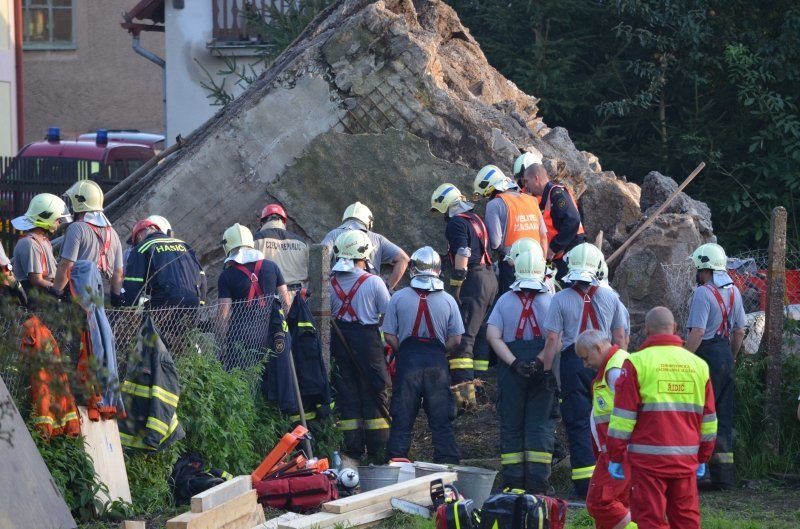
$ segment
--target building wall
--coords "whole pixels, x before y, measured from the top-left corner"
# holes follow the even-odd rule
[[[16,37],[14,33],[13,8],[14,0],[0,0],[0,156],[11,156],[18,151],[17,141],[16,74],[15,49]]]
[[[49,126],[60,126],[63,138],[74,138],[80,133],[93,131],[99,128],[116,129],[138,129],[148,132],[163,132],[163,108],[162,69],[131,50],[132,39],[129,33],[120,26],[121,14],[134,6],[137,0],[75,0],[75,50],[24,51],[24,117],[26,142],[43,139]],[[140,44],[160,57],[164,57],[164,33],[142,31]]]

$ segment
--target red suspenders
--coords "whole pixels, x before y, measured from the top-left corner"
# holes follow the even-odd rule
[[[479,240],[481,241],[482,249],[482,257],[481,264],[490,265],[492,262],[487,249],[489,245],[488,236],[483,223],[475,214],[461,213],[456,216],[466,219],[470,224]]]
[[[535,338],[541,338],[541,332],[533,310],[533,303],[537,293],[533,292],[525,293],[520,291],[516,293],[522,304],[522,310],[516,331],[515,337],[518,341],[523,339],[525,327],[530,323]]]
[[[411,336],[424,339],[437,339],[431,316],[427,302],[427,292],[415,290],[420,298],[417,313],[414,325],[412,329]],[[419,332],[423,317],[425,320],[425,324],[429,334],[427,337],[420,337]]]
[[[345,315],[349,315],[352,319],[352,321],[358,321],[357,315],[351,305],[356,293],[360,287],[372,274],[365,273],[358,278],[348,293],[346,295],[334,275],[331,279],[331,285],[342,304],[335,318],[341,321]]]
[[[581,318],[581,322],[579,332],[580,333],[584,331],[588,328],[587,323],[590,320],[593,329],[599,330],[600,328],[592,302],[592,298],[599,287],[595,285],[590,287],[588,291],[585,294],[578,285],[571,287],[583,300],[584,304]]]
[[[730,288],[729,306],[729,310],[726,311],[724,302],[719,292],[715,287],[708,283],[707,282],[704,286],[710,290],[715,298],[720,309],[722,322],[716,332],[716,335],[720,335],[726,337],[730,335],[731,326],[730,319],[733,308],[735,298],[733,288]]]
[[[260,260],[255,262],[254,270],[252,272],[244,265],[234,261],[232,261],[232,266],[237,270],[248,276],[251,282],[247,298],[247,306],[251,306],[253,299],[257,297],[259,302],[259,306],[263,308],[266,306],[266,299],[259,282],[259,275],[263,260]]]
[[[23,236],[32,239],[39,248],[41,252],[41,256],[42,272],[41,274],[43,278],[47,278],[49,271],[47,265],[46,252],[45,252],[43,243],[33,235],[25,235]],[[49,240],[47,240],[49,246]]]

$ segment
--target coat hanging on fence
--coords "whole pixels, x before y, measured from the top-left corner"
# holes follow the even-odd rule
[[[134,352],[128,355],[126,380],[121,384],[127,417],[119,421],[119,428],[122,445],[128,448],[136,448],[154,451],[163,448],[184,437],[185,433],[178,421],[176,410],[179,402],[180,390],[178,375],[171,355],[164,344],[149,314],[141,327]]]
[[[323,357],[320,336],[314,325],[314,320],[310,309],[302,295],[296,295],[289,313],[287,321],[291,336],[292,352],[305,412],[307,420],[320,419],[330,414],[331,389]],[[298,413],[296,407],[293,413]]]
[[[77,260],[72,268],[69,285],[72,295],[86,313],[86,323],[81,333],[81,341],[78,368],[79,380],[88,387],[87,407],[90,420],[94,421],[125,416],[125,408],[120,392],[115,343],[115,339],[103,305],[104,295],[102,277],[95,263],[87,260]]]
[[[293,387],[288,354],[292,346],[292,340],[287,323],[279,302],[273,301],[271,305],[269,320],[267,340],[268,359],[262,380],[262,391],[267,400],[276,402],[281,411],[286,414],[296,413],[298,407]]]
[[[46,437],[62,435],[76,436],[80,434],[80,421],[75,400],[71,391],[68,376],[61,364],[61,353],[58,345],[47,326],[36,316],[31,315],[24,323],[20,348],[22,355],[31,365],[31,400],[34,411],[34,425]]]

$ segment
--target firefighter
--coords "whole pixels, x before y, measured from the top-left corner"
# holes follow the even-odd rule
[[[719,430],[714,454],[709,467],[710,482],[700,482],[703,486],[718,490],[731,488],[734,483],[734,461],[732,431],[735,387],[735,361],[744,337],[746,320],[740,292],[726,271],[727,259],[724,249],[717,244],[709,243],[698,247],[691,257],[697,270],[696,275],[697,286],[691,300],[687,324],[688,332],[686,348],[707,362],[710,370],[719,424]]]
[[[541,325],[544,321],[550,306],[552,295],[544,281],[545,261],[539,246],[533,246],[531,250],[517,255],[514,260],[516,280],[508,291],[498,299],[489,318],[487,333],[490,344],[498,357],[497,377],[498,397],[497,406],[501,424],[500,442],[503,485],[515,489],[523,489],[532,494],[551,494],[549,479],[551,468],[555,425],[551,411],[554,404],[556,383],[552,371],[545,371],[538,356],[545,344]]]
[[[164,217],[160,215],[150,215],[146,219],[157,225],[160,231],[169,238],[174,238],[175,235],[170,222]],[[207,298],[207,277],[204,270],[201,265],[201,283],[200,288],[201,292],[200,301],[200,305],[205,305]],[[128,242],[128,247],[124,252],[124,262],[127,263],[127,259],[133,248],[133,245],[130,236]]]
[[[449,362],[452,385],[467,384],[465,403],[467,407],[475,404],[473,380],[476,370],[479,375],[485,373],[489,364],[488,347],[475,348],[476,340],[485,341],[485,319],[496,296],[498,288],[497,279],[491,268],[492,263],[489,253],[489,245],[486,227],[480,217],[472,211],[474,205],[468,201],[454,185],[447,183],[439,186],[431,195],[431,211],[436,211],[443,214],[447,223],[445,234],[448,244],[448,251],[453,269],[450,281],[451,293],[459,305],[465,329],[458,349],[451,354]],[[477,358],[472,355],[478,351]]]
[[[706,473],[707,464],[713,453],[717,429],[717,418],[708,366],[705,361],[681,347],[682,341],[675,333],[677,327],[670,311],[664,307],[656,307],[646,314],[645,327],[647,338],[640,350],[624,361],[621,374],[616,384],[616,394],[608,431],[607,447],[609,460],[608,471],[612,478],[623,479],[627,477],[623,463],[627,459],[630,465],[631,495],[630,499],[631,517],[640,527],[650,529],[700,529],[700,514],[696,481]]]
[[[629,357],[629,353],[616,345],[612,345],[608,339],[602,332],[595,330],[587,330],[579,335],[575,345],[576,355],[583,361],[584,366],[598,371],[592,383],[592,395],[591,430],[594,443],[593,447],[597,462],[590,482],[586,503],[587,512],[594,520],[596,529],[625,529],[636,527],[631,522],[629,506],[630,484],[628,479],[630,475],[628,463],[624,461],[623,468],[626,479],[618,480],[611,478],[608,472],[608,458],[607,449],[608,425],[614,404],[615,385],[620,375],[623,362]]]
[[[490,198],[486,206],[485,220],[491,248],[503,256],[507,255],[510,246],[520,238],[527,237],[532,238],[540,243],[544,255],[547,251],[547,234],[546,227],[537,203],[532,196],[521,193],[516,183],[504,175],[500,169],[491,164],[481,169],[474,179],[473,188],[477,195]],[[504,293],[515,280],[513,266],[509,261],[499,260],[499,292]]]
[[[75,221],[68,226],[64,235],[57,269],[53,287],[56,292],[62,292],[67,285],[72,267],[77,260],[89,260],[96,264],[104,279],[104,290],[109,290],[111,303],[115,307],[121,306],[123,302],[121,291],[125,273],[122,246],[118,235],[103,212],[103,192],[96,182],[89,180],[79,180],[66,191],[65,196],[69,198]]]
[[[359,460],[366,450],[368,461],[385,462],[386,445],[389,435],[388,391],[390,383],[379,327],[391,296],[386,286],[379,276],[367,272],[369,256],[373,254],[369,236],[363,231],[356,229],[342,231],[336,239],[333,249],[337,260],[332,270],[330,289],[332,324],[331,352],[334,363],[332,383],[336,391],[336,406],[339,416],[338,428],[344,433],[345,454]]]
[[[582,243],[568,252],[567,259],[569,268],[564,280],[570,282],[571,286],[560,291],[554,295],[544,326],[546,334],[546,345],[540,356],[546,369],[551,369],[561,343],[558,369],[560,378],[561,412],[569,443],[573,485],[577,496],[582,498],[586,496],[590,479],[595,465],[595,457],[592,449],[589,417],[592,409],[591,386],[596,373],[593,369],[586,368],[576,354],[574,344],[578,335],[588,329],[601,330],[615,345],[624,343],[625,323],[619,307],[619,298],[612,289],[600,288],[597,276],[603,257],[599,249],[588,243]]]
[[[407,458],[415,420],[421,405],[425,411],[432,437],[434,462],[452,464],[459,463],[459,453],[452,424],[456,411],[454,397],[450,389],[450,377],[446,356],[458,347],[464,328],[455,298],[444,291],[444,284],[439,278],[441,271],[440,257],[431,247],[425,246],[412,254],[410,270],[411,278],[410,286],[396,292],[390,301],[383,327],[385,338],[397,353],[397,371],[391,405],[392,427],[387,451],[389,458]]]
[[[537,197],[547,231],[548,246],[546,256],[548,261],[554,264],[557,271],[556,280],[560,281],[568,270],[563,258],[570,249],[586,240],[576,200],[570,189],[565,186],[552,182],[540,156],[529,153],[524,153],[516,159],[514,166],[514,175],[523,190]]]
[[[296,292],[307,286],[309,250],[307,244],[300,235],[286,229],[287,215],[283,207],[274,203],[265,205],[261,213],[261,229],[253,235],[255,247],[263,253],[265,258],[275,263],[283,275],[292,299]]]
[[[365,205],[359,202],[355,202],[347,207],[342,218],[342,224],[328,233],[320,243],[333,248],[336,239],[344,230],[358,230],[367,234],[370,241],[370,253],[368,257],[368,272],[379,275],[381,265],[392,265],[392,271],[387,281],[387,285],[390,291],[394,289],[404,274],[409,262],[409,257],[401,248],[382,235],[372,231],[373,215],[370,209]]]
[[[10,267],[29,299],[34,289],[59,295],[53,287],[57,267],[49,236],[56,231],[62,222],[71,222],[71,217],[64,201],[55,195],[44,193],[32,197],[25,215],[11,219],[12,227],[24,233],[15,246]]]
[[[225,255],[224,268],[218,280],[219,315],[217,336],[226,337],[225,368],[242,367],[237,363],[245,348],[262,348],[266,345],[268,338],[263,322],[269,319],[270,314],[266,311],[268,297],[277,295],[284,309],[288,311],[289,295],[283,276],[278,266],[273,262],[264,258],[263,254],[254,248],[253,235],[248,228],[237,223],[225,230],[222,242]]]

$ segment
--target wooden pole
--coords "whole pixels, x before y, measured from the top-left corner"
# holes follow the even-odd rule
[[[772,210],[770,235],[766,301],[765,328],[762,342],[767,359],[765,416],[766,430],[770,438],[769,447],[776,455],[780,453],[780,424],[782,365],[782,355],[784,328],[785,269],[787,213],[784,207],[777,207]]]
[[[654,222],[658,215],[662,213],[693,179],[704,169],[705,163],[701,162],[689,176],[684,181],[646,221],[631,235],[627,239],[605,262],[610,265],[615,260],[620,257],[627,247],[645,230]]]

